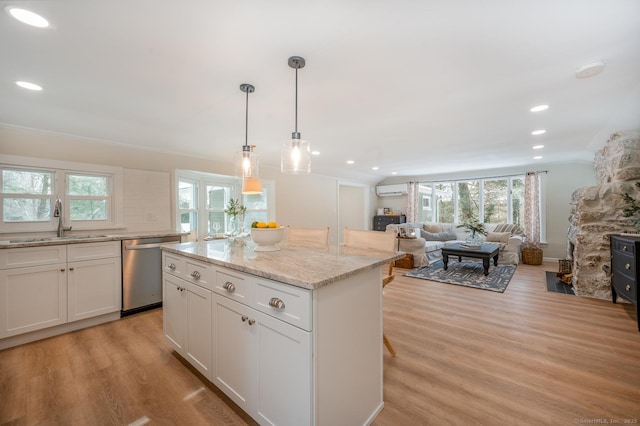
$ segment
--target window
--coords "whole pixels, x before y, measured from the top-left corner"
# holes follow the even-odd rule
[[[524,191],[524,176],[517,175],[494,178],[442,182],[422,183],[419,187],[418,220],[443,223],[461,223],[469,219],[476,219],[484,223],[514,223],[522,227],[524,219],[523,203]]]
[[[219,233],[226,233],[229,229],[229,223],[230,217],[224,211],[231,199],[241,199],[242,203],[247,208],[243,224],[245,231],[248,231],[253,221],[264,221],[275,220],[273,183],[263,179],[263,193],[254,195],[240,195],[240,189],[238,179],[234,177],[179,169],[176,173],[177,181],[177,216],[180,229],[184,232],[191,232],[200,239]]]
[[[53,207],[57,199],[61,200],[62,210],[61,219],[65,226],[72,226],[74,230],[112,229],[123,226],[124,219],[123,198],[123,175],[122,168],[24,157],[0,155],[0,232],[37,232],[54,231],[58,224],[58,218],[53,216]]]
[[[51,208],[53,201],[54,171],[10,169],[6,168],[2,170],[2,216],[3,223],[44,222],[51,222]]]

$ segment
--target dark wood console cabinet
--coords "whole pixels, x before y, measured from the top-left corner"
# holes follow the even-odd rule
[[[380,231],[386,231],[386,226],[390,224],[399,224],[406,223],[406,215],[375,215],[373,221],[373,230]]]
[[[638,314],[637,296],[638,292],[638,283],[639,279],[637,266],[640,253],[640,237],[617,235],[611,235],[611,280],[612,300],[615,304],[618,296],[620,296],[634,304],[636,308],[636,314],[638,326],[640,332],[640,318]]]

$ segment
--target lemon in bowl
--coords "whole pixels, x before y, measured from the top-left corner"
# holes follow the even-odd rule
[[[251,239],[256,245],[255,251],[276,251],[281,249],[275,245],[282,240],[284,235],[284,228],[279,227],[276,222],[271,222],[267,223],[263,222],[257,222],[255,228],[252,223],[251,234]]]

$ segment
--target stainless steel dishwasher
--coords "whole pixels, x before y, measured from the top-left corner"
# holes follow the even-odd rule
[[[158,307],[162,305],[162,265],[160,245],[165,243],[180,242],[180,236],[169,236],[165,237],[146,238],[127,240],[122,240],[122,308],[121,315],[123,316]]]

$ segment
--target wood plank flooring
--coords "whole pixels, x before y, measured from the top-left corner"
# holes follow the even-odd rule
[[[557,262],[540,266],[520,265],[504,294],[404,277],[402,269],[396,268],[396,280],[384,289],[385,333],[399,354],[395,357],[384,354],[384,408],[373,425],[564,425],[619,421],[624,425],[640,421],[640,338],[632,305],[546,292],[544,270],[556,270]],[[208,385],[171,350],[162,337],[162,310],[155,310],[124,318],[115,322],[0,351],[0,425],[242,425],[254,423],[213,386]]]

